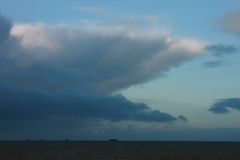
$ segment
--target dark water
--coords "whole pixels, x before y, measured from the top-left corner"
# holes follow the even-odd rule
[[[106,141],[27,141],[21,142],[0,142],[0,160],[240,160],[240,143],[226,142],[140,142],[118,141],[114,142]]]

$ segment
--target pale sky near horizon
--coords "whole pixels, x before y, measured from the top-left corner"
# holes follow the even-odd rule
[[[228,132],[226,140],[240,140],[240,136],[236,136],[240,131],[240,70],[239,55],[240,21],[240,0],[181,0],[124,0],[120,1],[100,0],[85,1],[81,0],[0,0],[0,35],[0,74],[0,95],[4,95],[0,100],[1,110],[0,123],[4,132],[0,135],[3,139],[22,138],[19,133],[35,138],[43,136],[52,138],[54,133],[51,129],[51,125],[58,126],[59,131],[70,126],[71,131],[65,133],[58,137],[71,137],[87,139],[102,138],[113,135],[117,137],[130,139],[135,136],[125,134],[129,129],[132,134],[139,131],[153,130],[153,136],[159,131],[174,131],[169,139],[180,139],[179,130],[188,131],[186,139],[214,139],[213,134],[219,129]],[[43,128],[41,134],[33,132],[35,124],[41,124],[50,121],[49,126]],[[67,95],[66,104],[60,105],[57,100]],[[194,136],[193,130],[204,130],[201,136]],[[115,109],[107,106],[123,106],[124,111]],[[49,107],[41,108],[42,103],[34,104],[43,100]],[[26,124],[24,133],[18,129],[22,124]],[[140,134],[139,139],[151,139],[151,137]],[[13,127],[5,127],[8,122],[13,123]],[[225,140],[221,134],[215,138]],[[23,95],[21,100],[13,95]],[[146,109],[140,109],[142,104],[146,105]],[[180,114],[188,120],[179,119]],[[103,120],[100,125],[95,119]],[[79,105],[80,110],[73,107]],[[35,112],[30,110],[36,106]],[[161,139],[161,135],[154,138]],[[94,108],[87,109],[88,105]],[[79,133],[82,137],[75,136]],[[8,33],[7,37],[2,35]],[[233,137],[229,136],[233,133]]]

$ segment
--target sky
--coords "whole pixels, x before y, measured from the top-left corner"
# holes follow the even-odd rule
[[[40,0],[0,0],[0,140],[43,139],[57,140],[62,139],[89,140],[102,140],[114,138],[125,140],[197,140],[220,141],[240,141],[240,84],[239,62],[240,14],[240,1],[236,0],[181,0],[124,0],[120,1],[100,0],[85,1],[81,0]]]

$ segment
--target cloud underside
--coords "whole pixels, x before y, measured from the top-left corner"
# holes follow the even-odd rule
[[[145,104],[141,103],[133,103],[120,95],[114,96],[114,93],[134,85],[141,84],[165,74],[168,70],[194,58],[200,55],[204,52],[204,45],[200,40],[185,38],[175,38],[171,35],[161,30],[146,30],[146,28],[129,28],[128,25],[100,24],[84,24],[76,26],[60,25],[49,26],[42,24],[12,24],[4,18],[0,17],[0,95],[0,118],[1,124],[11,121],[20,122],[50,119],[54,117],[75,117],[82,122],[85,119],[101,119],[111,122],[130,121],[153,122],[174,122],[178,120],[186,122],[187,120],[183,115],[177,118],[170,114],[156,110],[153,110]]]
[[[225,99],[221,99],[213,104],[211,108],[208,110],[214,113],[221,114],[229,113],[231,109],[232,110],[236,110],[240,111],[240,98],[229,98]]]
[[[27,89],[2,83],[1,82],[0,89],[0,93],[1,97],[0,102],[0,120],[32,120],[47,119],[51,118],[55,116],[66,117],[74,117],[82,119],[88,118],[109,120],[114,122],[126,120],[130,120],[152,122],[172,122],[178,120],[170,114],[154,110],[152,110],[146,105],[142,103],[133,103],[128,100],[124,97],[120,95],[103,97],[85,96],[81,96],[81,97],[74,95],[62,93],[51,93],[45,92],[41,90],[31,89]],[[181,120],[186,117],[181,116]]]

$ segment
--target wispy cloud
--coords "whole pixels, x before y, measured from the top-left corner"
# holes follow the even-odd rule
[[[240,37],[240,9],[236,10],[234,10],[226,13],[220,18],[218,22],[219,22],[220,28],[224,31],[229,33],[238,37]]]
[[[214,113],[221,114],[227,113],[231,111],[229,110],[232,109],[240,111],[240,98],[228,98],[226,99],[221,99],[214,103],[209,110],[210,111]]]
[[[208,61],[204,63],[203,62],[203,66],[207,67],[208,68],[215,68],[221,66],[225,64],[225,60],[224,58],[225,56],[229,56],[238,52],[238,48],[237,47],[233,45],[221,44],[213,44],[211,45],[207,45],[205,48],[206,51],[211,54],[217,58],[218,58],[217,60],[209,61]]]
[[[215,68],[223,65],[223,62],[218,60],[216,61],[209,61],[204,63],[203,65],[206,67],[211,68]]]
[[[110,13],[110,10],[106,8],[98,6],[77,6],[73,7],[74,10],[87,13],[98,14],[106,14]]]
[[[210,45],[206,46],[206,50],[210,52],[215,56],[219,56],[219,57],[232,54],[236,53],[238,51],[237,47],[233,46],[235,45],[218,44],[212,44],[214,45]]]

